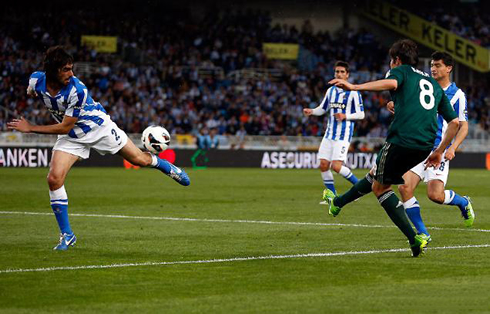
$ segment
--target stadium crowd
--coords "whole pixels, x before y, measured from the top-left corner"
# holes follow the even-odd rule
[[[490,13],[489,15],[490,4],[485,1],[447,1],[438,0],[434,1],[425,1],[422,5],[419,1],[398,3],[398,1],[393,3],[399,5],[411,12],[420,15],[424,18],[462,37],[470,40],[486,48],[490,48]],[[421,4],[425,10],[420,10]]]
[[[96,65],[91,72],[77,74],[77,62],[75,72],[89,88],[94,99],[102,103],[115,122],[128,133],[138,133],[151,124],[163,125],[173,134],[191,133],[197,135],[202,128],[215,129],[220,134],[243,135],[322,135],[325,127],[325,117],[304,118],[302,111],[303,107],[314,107],[321,101],[327,88],[326,82],[333,77],[333,63],[337,60],[348,60],[351,66],[351,80],[361,82],[383,77],[389,67],[385,50],[371,33],[364,30],[345,29],[332,34],[328,32],[315,32],[310,22],[306,20],[301,28],[285,25],[272,25],[270,15],[260,11],[234,12],[212,9],[198,19],[184,10],[176,9],[168,14],[158,15],[155,8],[126,7],[120,10],[121,15],[107,14],[103,5],[96,11],[64,11],[61,15],[56,6],[44,9],[26,8],[22,20],[7,9],[3,14],[0,29],[4,35],[0,39],[0,118],[0,130],[6,130],[6,122],[15,115],[21,115],[38,124],[45,124],[53,121],[40,102],[26,98],[25,91],[30,73],[41,68],[43,54],[47,47],[58,44],[68,46],[77,61]],[[366,118],[358,123],[355,136],[384,137],[391,118],[384,105],[388,100],[388,94],[366,93],[364,99]],[[488,88],[467,89],[470,119],[487,130],[490,124],[488,100]],[[267,59],[261,48],[263,42],[288,42],[301,44],[300,61],[294,65]],[[119,36],[118,54],[103,54],[79,45],[82,34]],[[232,75],[241,69],[279,69],[279,75],[254,78]],[[310,57],[301,59],[302,53]],[[124,2],[123,6],[135,5]]]

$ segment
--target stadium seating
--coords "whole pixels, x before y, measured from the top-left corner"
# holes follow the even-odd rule
[[[356,31],[349,29],[336,32],[314,32],[306,23],[302,29],[284,25],[272,25],[270,15],[262,11],[234,12],[212,9],[196,19],[189,11],[178,9],[163,16],[149,13],[149,11],[127,3],[119,8],[121,15],[104,13],[110,8],[102,6],[98,12],[70,10],[63,11],[62,18],[56,18],[59,12],[49,6],[29,9],[22,16],[8,10],[21,10],[15,6],[5,11],[0,27],[5,35],[0,41],[1,56],[0,61],[0,130],[6,130],[6,121],[17,115],[22,115],[38,124],[52,123],[50,116],[40,103],[26,98],[25,91],[29,74],[33,71],[41,68],[43,53],[46,47],[56,44],[64,44],[70,48],[77,62],[75,72],[89,88],[94,99],[102,103],[117,124],[129,133],[139,133],[149,124],[163,125],[174,134],[197,134],[202,127],[217,128],[219,134],[278,135],[322,136],[325,119],[316,117],[307,120],[302,114],[302,107],[314,107],[323,98],[327,82],[333,75],[333,64],[338,58],[351,62],[352,80],[359,82],[382,77],[387,70],[386,49],[381,46],[372,34],[363,29]],[[390,115],[383,107],[389,97],[385,94],[366,93],[363,98],[368,117],[357,125],[355,136],[384,136],[390,121]],[[263,42],[288,42],[298,43],[313,56],[306,63],[301,61],[293,65],[267,59],[260,49]],[[470,119],[485,130],[489,129],[488,87],[468,87]],[[119,36],[118,54],[102,54],[79,45],[82,34]],[[130,9],[132,14],[124,13]]]

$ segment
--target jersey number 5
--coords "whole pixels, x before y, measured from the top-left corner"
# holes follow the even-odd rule
[[[434,90],[433,86],[429,81],[425,79],[421,79],[419,82],[419,86],[421,90],[420,92],[419,99],[421,105],[427,110],[429,110],[433,108],[435,104]]]

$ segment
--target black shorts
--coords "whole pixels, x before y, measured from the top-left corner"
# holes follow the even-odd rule
[[[431,152],[431,150],[420,150],[403,147],[392,143],[385,142],[376,159],[376,173],[374,177],[375,180],[382,184],[389,185],[398,185],[404,183],[403,176],[405,173],[427,158]]]

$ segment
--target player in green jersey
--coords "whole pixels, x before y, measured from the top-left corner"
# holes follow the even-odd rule
[[[386,141],[378,155],[375,165],[367,175],[343,195],[337,196],[331,191],[326,188],[323,197],[329,204],[329,213],[333,216],[337,216],[343,206],[371,192],[375,194],[380,204],[398,228],[402,231],[409,241],[413,256],[417,257],[423,254],[427,245],[427,236],[416,234],[407,218],[403,205],[393,191],[391,185],[404,184],[403,175],[410,169],[427,158],[425,167],[438,167],[441,161],[444,150],[450,143],[458,130],[458,118],[444,92],[437,82],[427,74],[415,68],[418,63],[418,55],[417,46],[412,40],[404,39],[394,43],[389,51],[391,69],[387,74],[385,79],[357,85],[338,79],[331,80],[329,83],[346,90],[365,91],[380,91],[389,90],[395,105],[394,119],[389,128]],[[438,112],[448,123],[446,134],[437,148],[431,153],[436,137]]]

